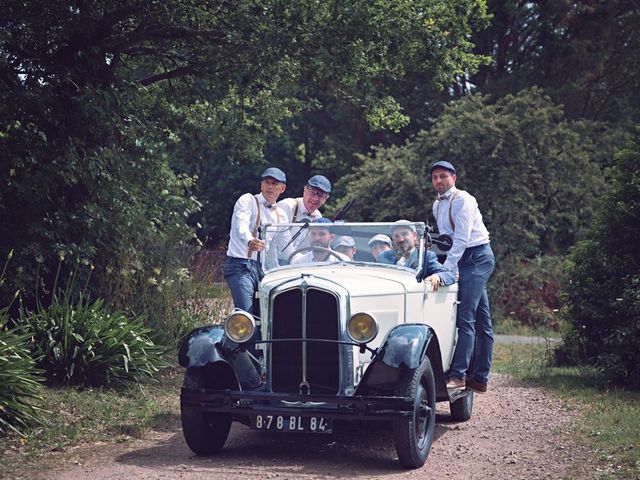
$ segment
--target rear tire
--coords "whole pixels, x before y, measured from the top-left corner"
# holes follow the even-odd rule
[[[397,455],[401,464],[407,468],[419,468],[423,466],[430,452],[434,436],[436,415],[435,406],[435,380],[430,359],[426,356],[418,368],[404,371],[400,376],[395,392],[397,396],[414,398],[414,410],[411,416],[398,419],[393,421],[394,436]]]
[[[188,446],[195,454],[205,456],[211,455],[220,451],[223,447],[228,437],[231,425],[233,420],[231,414],[217,413],[211,413],[203,412],[199,407],[190,405],[185,405],[181,403],[181,416],[183,435]],[[198,369],[187,369],[184,380],[184,386],[187,388],[204,388],[204,379],[205,371]]]
[[[474,395],[473,391],[468,390],[465,395],[455,401],[450,403],[451,418],[455,421],[468,421],[472,415]]]

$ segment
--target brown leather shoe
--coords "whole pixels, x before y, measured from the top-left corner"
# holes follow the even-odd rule
[[[486,393],[488,384],[483,382],[478,381],[471,377],[467,377],[465,380],[466,387],[478,393]]]
[[[450,390],[454,390],[463,389],[465,388],[465,380],[463,379],[458,378],[454,377],[451,377],[447,379],[446,388]]]

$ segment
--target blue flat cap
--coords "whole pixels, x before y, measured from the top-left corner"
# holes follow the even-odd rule
[[[319,217],[312,222],[312,224],[331,224],[333,223],[330,219],[323,217]]]
[[[432,173],[434,169],[439,168],[443,168],[447,170],[448,170],[454,174],[456,174],[456,171],[453,165],[449,162],[442,160],[433,164],[430,169],[430,174]]]
[[[322,190],[327,193],[331,193],[331,184],[329,180],[325,177],[321,175],[315,175],[308,180],[307,185],[318,188]]]
[[[261,178],[271,177],[280,182],[285,183],[286,183],[286,176],[284,172],[280,169],[275,167],[269,167],[262,173]]]

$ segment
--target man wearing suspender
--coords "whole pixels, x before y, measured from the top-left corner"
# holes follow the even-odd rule
[[[288,223],[313,222],[322,217],[319,208],[325,204],[331,191],[331,183],[327,178],[321,175],[316,175],[309,178],[303,190],[303,196],[295,198],[287,198],[278,202],[277,206],[282,209],[288,219]],[[310,245],[309,236],[309,230],[304,230],[292,243],[285,253],[280,252],[281,257],[280,262],[285,263],[291,252]]]
[[[327,178],[321,175],[315,175],[308,180],[304,188],[302,197],[294,198],[287,198],[279,201],[277,205],[284,211],[287,216],[289,223],[298,223],[305,219],[311,222],[323,216],[318,209],[325,204],[331,191],[331,183]]]
[[[432,183],[438,195],[433,207],[433,214],[437,222],[439,234],[449,234],[454,241],[443,265],[449,271],[459,273],[459,303],[457,311],[457,320],[458,338],[449,373],[447,388],[454,389],[469,388],[480,393],[486,392],[493,348],[493,337],[491,316],[486,284],[494,269],[495,259],[489,243],[489,233],[483,222],[476,199],[466,191],[459,190],[454,186],[457,178],[454,166],[446,161],[437,161],[430,169]]]
[[[259,227],[264,224],[287,223],[287,218],[283,211],[276,206],[277,199],[286,190],[286,177],[283,171],[278,168],[270,167],[261,174],[261,193],[257,194],[246,193],[239,197],[234,206],[230,231],[230,238],[224,266],[224,276],[232,295],[234,306],[252,314],[253,298],[257,289],[260,278],[260,268],[257,258],[258,253],[265,249],[265,241],[258,238]]]

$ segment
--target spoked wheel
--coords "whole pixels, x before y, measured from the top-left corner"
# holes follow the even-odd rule
[[[181,416],[183,435],[188,446],[195,454],[205,456],[215,454],[222,449],[228,437],[233,417],[229,414],[204,412],[197,406],[190,405],[181,403]],[[187,369],[184,380],[184,387],[197,388],[203,386],[202,381],[203,372],[196,369]]]
[[[432,367],[429,359],[425,357],[420,366],[413,370],[408,370],[401,374],[396,390],[396,395],[406,397],[412,397],[414,401],[414,410],[411,416],[400,419],[394,420],[393,425],[396,450],[400,463],[406,468],[418,468],[423,466],[429,454],[433,441],[435,429],[435,381]]]

